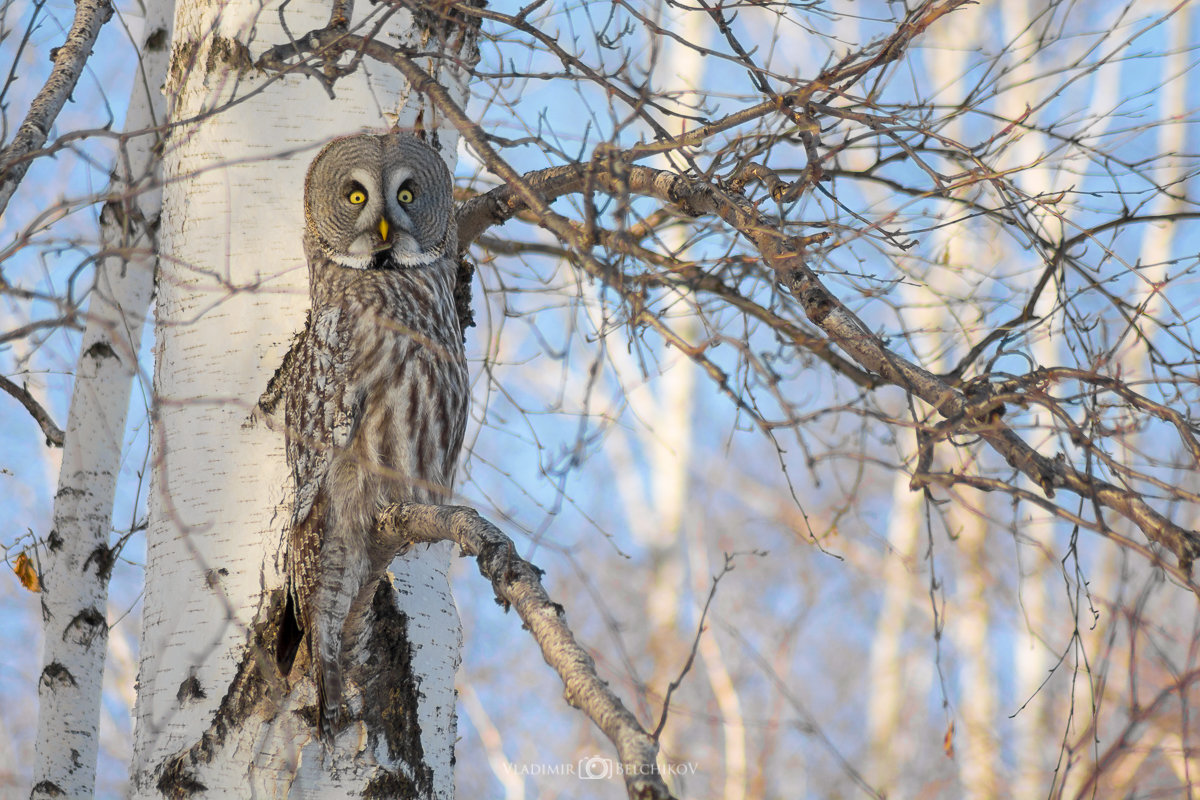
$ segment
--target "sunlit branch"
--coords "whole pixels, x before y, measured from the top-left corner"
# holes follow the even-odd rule
[[[113,8],[109,0],[77,0],[74,20],[63,45],[50,52],[54,65],[46,83],[31,104],[29,112],[12,140],[0,153],[0,214],[4,211],[29,167],[29,154],[42,147],[57,116],[70,96],[81,74],[101,28],[113,14]]]
[[[567,703],[584,712],[613,743],[620,759],[629,797],[650,800],[664,800],[672,796],[655,767],[658,745],[597,673],[594,660],[578,642],[566,622],[564,608],[550,598],[540,580],[541,570],[518,556],[512,541],[470,507],[424,505],[408,503],[390,506],[380,514],[376,530],[385,544],[399,552],[414,544],[447,541],[457,544],[462,554],[474,557],[482,575],[491,582],[498,602],[506,609],[513,607],[538,644],[545,659],[563,681]]]
[[[418,92],[426,93],[505,186],[467,202],[460,211],[460,244],[464,246],[488,226],[502,223],[524,209],[576,253],[583,268],[609,283],[615,277],[589,254],[595,242],[594,231],[579,228],[549,207],[549,200],[568,193],[601,191],[619,196],[634,195],[654,197],[673,206],[686,216],[716,215],[751,242],[779,281],[802,306],[808,318],[867,372],[924,400],[946,417],[970,428],[979,425],[968,413],[970,404],[960,389],[886,348],[826,287],[806,263],[805,249],[829,236],[788,237],[740,194],[676,174],[635,165],[630,162],[652,153],[642,148],[600,150],[588,165],[571,164],[522,176],[495,152],[482,131],[434,79],[397,48],[328,30],[312,32],[306,40],[309,51],[330,59],[349,48],[396,67]],[[1123,515],[1175,555],[1182,571],[1189,572],[1193,559],[1200,554],[1200,535],[1179,527],[1149,506],[1137,493],[1094,478],[1070,466],[1062,455],[1050,459],[1038,452],[997,419],[977,433],[1008,462],[1051,496],[1062,487]],[[835,95],[870,70],[898,59],[913,38],[938,19],[965,3],[959,0],[942,3],[924,2],[869,58],[844,61],[822,72],[822,77],[797,94],[781,96],[770,102],[780,111],[808,102],[820,84]],[[700,363],[741,408],[745,403],[729,387],[723,371],[709,363]],[[672,145],[698,144],[715,130],[692,142],[695,131],[672,141]],[[652,324],[657,320],[643,311],[632,321]],[[264,63],[279,69],[282,53]]]
[[[46,438],[47,445],[62,447],[64,439],[64,432],[53,422],[47,410],[33,398],[26,388],[19,386],[4,376],[0,376],[0,388],[18,401],[33,417],[38,424]]]

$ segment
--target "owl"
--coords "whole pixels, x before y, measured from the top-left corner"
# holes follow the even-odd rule
[[[457,233],[453,215],[450,173],[437,153],[411,134],[359,135],[334,140],[318,153],[307,173],[304,194],[305,226],[304,245],[309,271],[311,305],[304,330],[298,335],[258,405],[278,420],[281,404],[287,456],[295,491],[285,557],[288,591],[278,655],[286,673],[298,646],[306,641],[318,698],[317,729],[327,739],[338,729],[343,689],[342,668],[378,584],[395,553],[385,549],[373,534],[378,511],[395,502],[443,503],[448,499],[464,432],[468,399],[467,369],[454,297],[457,263]]]

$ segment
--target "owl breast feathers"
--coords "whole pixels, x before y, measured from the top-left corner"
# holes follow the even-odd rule
[[[327,738],[337,731],[342,697],[343,644],[355,641],[355,629],[394,553],[383,551],[374,538],[374,526],[379,510],[394,502],[444,503],[449,497],[466,421],[468,394],[467,371],[454,299],[457,247],[449,173],[438,154],[412,135],[363,135],[337,139],[325,147],[310,166],[305,185],[305,250],[309,268],[311,305],[307,322],[259,403],[269,414],[282,402],[287,458],[294,482],[295,496],[285,560],[290,611],[279,646],[280,663],[287,672],[299,641],[306,640],[318,696],[318,732]]]

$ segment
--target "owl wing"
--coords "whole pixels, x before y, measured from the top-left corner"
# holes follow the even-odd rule
[[[296,343],[287,401],[287,458],[293,474],[296,495],[293,507],[292,523],[295,528],[309,517],[325,484],[333,454],[347,445],[362,415],[362,399],[352,379],[351,347],[345,345],[352,333],[351,322],[340,308],[328,306],[311,311],[304,333]]]
[[[321,307],[311,310],[305,328],[285,358],[287,370],[282,391],[285,408],[287,458],[294,480],[295,494],[285,562],[290,610],[282,623],[277,650],[280,667],[286,673],[290,671],[293,657],[304,634],[314,630],[314,601],[321,570],[321,549],[327,533],[328,477],[334,452],[347,445],[362,415],[362,400],[355,388],[352,374],[351,348],[344,344],[351,334],[349,318],[337,307]],[[325,686],[324,666],[314,660],[313,669],[319,687]]]

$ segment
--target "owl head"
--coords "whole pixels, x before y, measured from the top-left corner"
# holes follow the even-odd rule
[[[451,177],[443,161],[433,149],[410,134],[391,133],[382,135],[362,134],[336,139],[324,147],[311,164],[305,181],[305,215],[307,228],[328,258],[344,267],[363,269],[374,267],[411,266],[433,263],[454,246]]]

